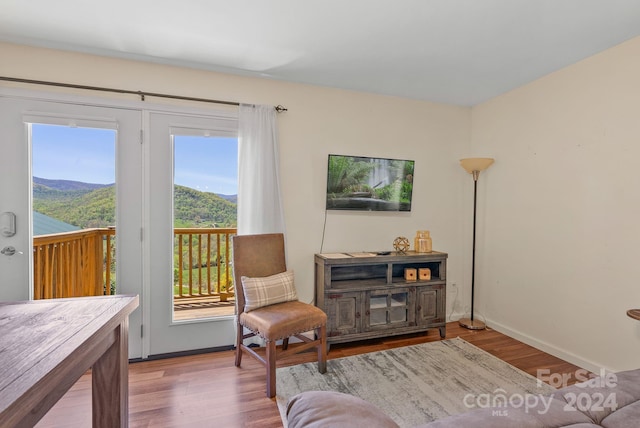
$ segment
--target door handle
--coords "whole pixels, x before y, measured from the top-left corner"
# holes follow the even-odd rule
[[[4,247],[0,252],[2,254],[8,256],[12,256],[16,253],[16,249],[12,246],[6,246],[8,247]]]

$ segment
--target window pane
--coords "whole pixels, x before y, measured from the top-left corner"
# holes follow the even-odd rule
[[[229,260],[230,237],[235,234],[237,223],[237,139],[233,138],[195,136],[191,135],[174,135],[174,320],[179,320],[230,315],[234,314],[234,294]]]
[[[31,124],[33,198],[34,299],[114,294],[116,289],[115,260],[115,153],[116,131],[111,129],[81,128],[43,124]]]

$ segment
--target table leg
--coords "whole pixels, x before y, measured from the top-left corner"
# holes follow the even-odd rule
[[[126,319],[114,330],[115,340],[111,347],[96,361],[92,368],[92,415],[94,428],[128,428],[128,319]]]

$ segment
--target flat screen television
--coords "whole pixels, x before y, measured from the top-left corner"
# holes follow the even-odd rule
[[[414,160],[404,160],[330,154],[328,160],[326,203],[326,210],[393,211],[411,211],[414,165]]]

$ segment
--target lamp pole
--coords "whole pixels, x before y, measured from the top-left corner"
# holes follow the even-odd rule
[[[473,213],[473,227],[472,250],[472,270],[471,293],[471,312],[470,316],[471,324],[474,325],[474,304],[475,298],[474,294],[475,286],[475,266],[476,244],[476,235],[477,201],[477,183],[479,175],[479,171],[475,169],[472,173],[474,182],[474,190]]]
[[[494,161],[492,158],[469,158],[460,160],[461,165],[467,172],[471,173],[474,181],[473,216],[473,229],[472,252],[472,267],[471,290],[471,307],[470,318],[463,318],[459,320],[459,324],[463,327],[473,330],[480,330],[486,328],[486,323],[474,319],[475,287],[475,267],[476,245],[476,230],[477,208],[477,183],[481,171],[489,167]]]

